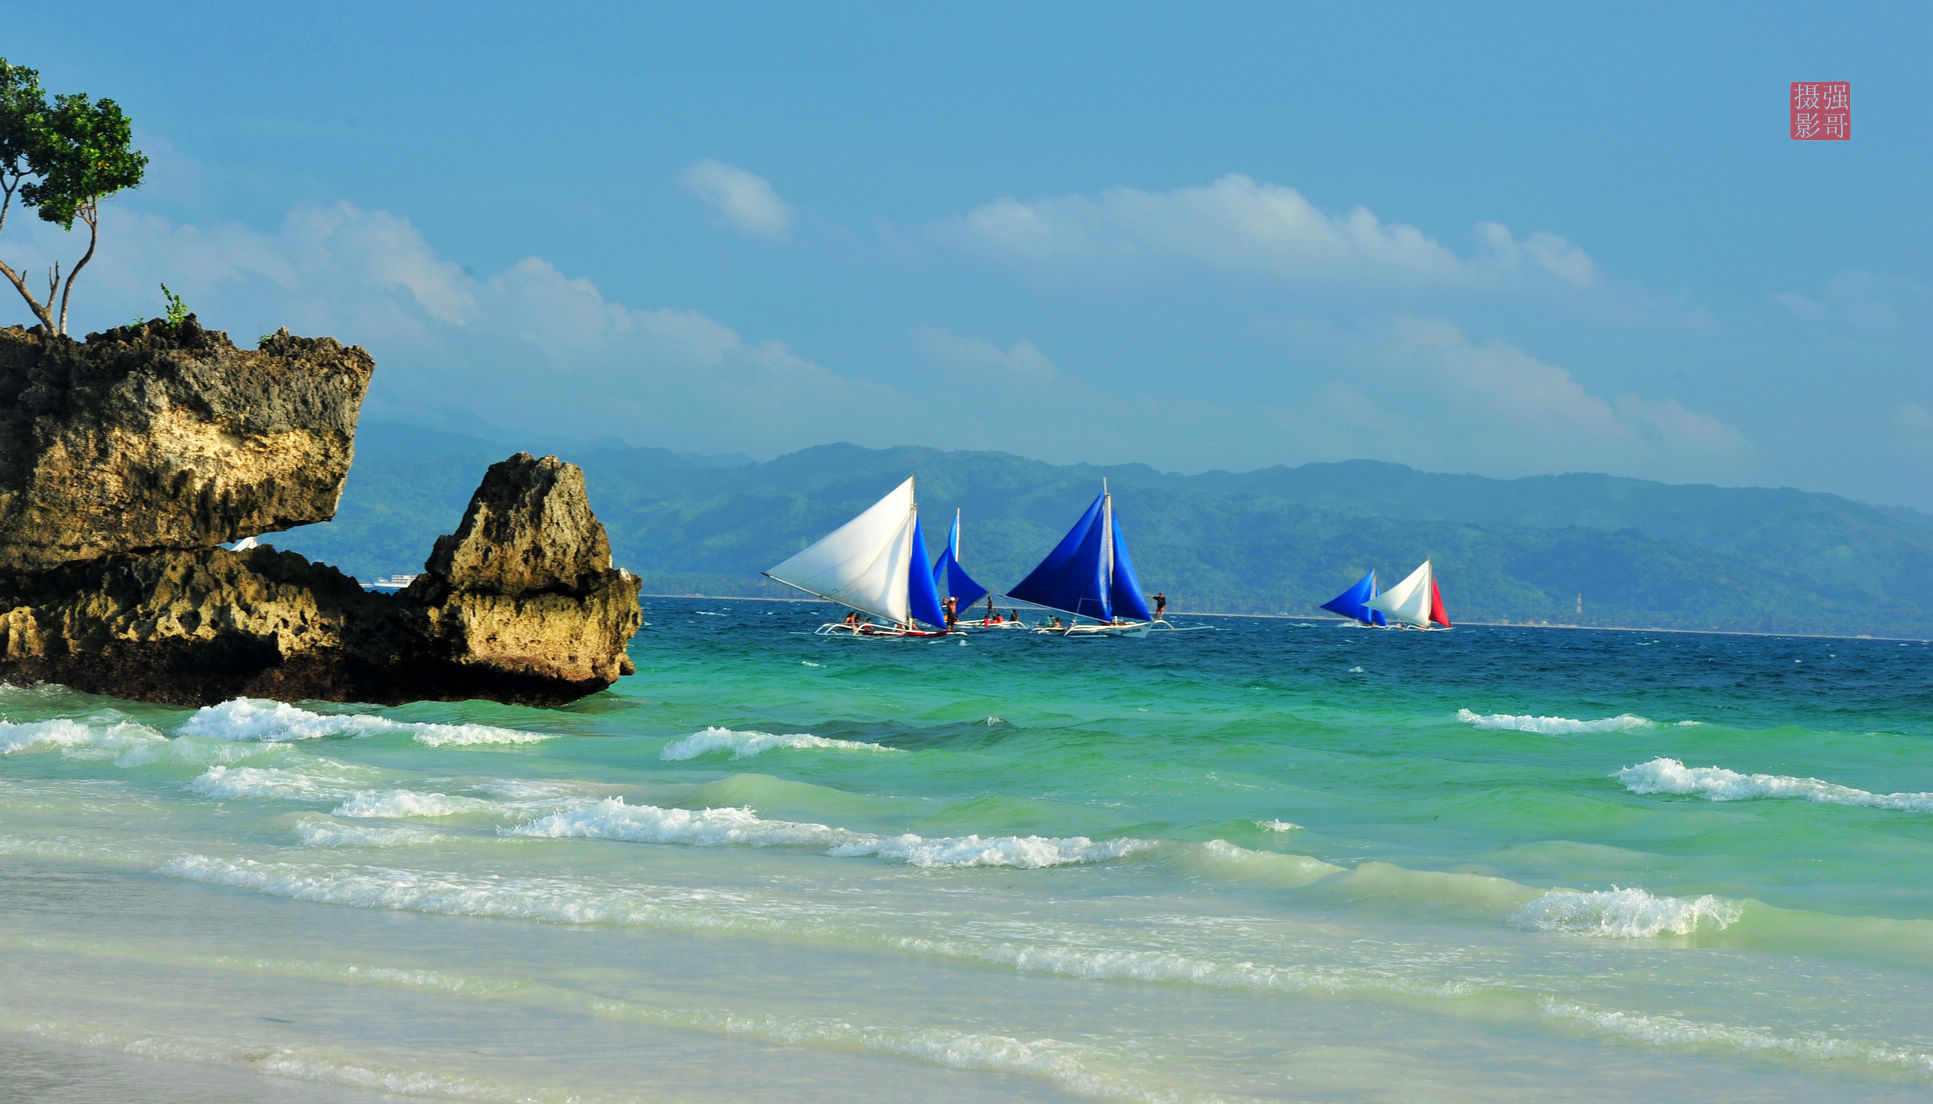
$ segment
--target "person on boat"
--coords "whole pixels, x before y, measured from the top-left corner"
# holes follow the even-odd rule
[[[1166,603],[1165,592],[1159,591],[1153,596],[1155,600],[1154,616],[1153,620],[1161,620],[1165,612]]]
[[[859,622],[859,615],[857,611],[853,611],[848,613],[844,621],[846,626],[856,628]]]
[[[992,596],[990,593],[986,599],[985,614],[983,621],[983,625],[992,625],[996,620]]]
[[[1050,628],[1059,629],[1064,627],[1062,620],[1058,615],[1054,615],[1050,623]]]
[[[949,595],[945,600],[943,608],[945,625],[948,632],[954,631],[958,623],[957,598]]]

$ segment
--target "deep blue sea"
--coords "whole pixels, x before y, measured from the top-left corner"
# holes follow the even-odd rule
[[[0,1100],[1058,1101],[1926,1100],[1933,1087],[1933,649],[1921,642],[1480,627],[1422,634],[1273,619],[1171,617],[1200,631],[1082,640],[996,630],[937,640],[832,640],[810,633],[832,611],[814,603],[647,598],[632,678],[566,709],[435,702],[398,708],[236,701],[197,711],[116,701],[43,686],[0,688]]]

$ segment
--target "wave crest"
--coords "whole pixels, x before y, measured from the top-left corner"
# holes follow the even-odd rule
[[[1512,923],[1532,929],[1613,938],[1647,938],[1663,935],[1690,935],[1700,930],[1724,930],[1741,918],[1743,905],[1707,894],[1694,898],[1656,896],[1636,887],[1601,891],[1551,890],[1519,907],[1509,918]]]
[[[834,857],[879,857],[926,868],[992,866],[1031,869],[1111,860],[1154,845],[1152,841],[1133,839],[1095,841],[1086,837],[976,836],[926,838],[912,833],[888,837],[815,823],[763,819],[747,807],[692,810],[628,804],[614,796],[589,807],[554,813],[505,830],[505,834],[525,837],[602,839],[697,846],[790,846],[820,848]]]
[[[750,730],[734,730],[718,726],[711,726],[666,746],[660,753],[660,758],[667,761],[688,760],[718,751],[731,750],[733,759],[745,758],[778,748],[852,750],[898,754],[901,750],[873,743],[832,739],[804,733],[790,734],[774,734]]]
[[[1458,709],[1457,720],[1481,729],[1519,731],[1547,735],[1563,735],[1594,732],[1628,731],[1655,727],[1655,723],[1648,718],[1628,713],[1596,720],[1580,720],[1558,716],[1546,716],[1499,714],[1478,714],[1466,708]]]
[[[1614,776],[1632,792],[1642,794],[1660,793],[1703,797],[1714,802],[1755,799],[1795,799],[1821,803],[1915,812],[1933,812],[1933,792],[1910,792],[1879,794],[1814,778],[1759,774],[1744,774],[1716,766],[1690,768],[1678,759],[1662,757],[1621,770]]]
[[[319,714],[281,702],[256,699],[238,698],[199,710],[178,730],[183,734],[230,741],[279,742],[339,736],[360,737],[402,733],[410,734],[416,743],[430,747],[529,744],[555,738],[555,733],[535,733],[486,725],[400,722],[384,717],[359,714]]]
[[[167,742],[166,738],[154,730],[132,722],[122,721],[98,725],[67,719],[54,719],[34,722],[0,722],[0,756],[34,752],[59,751],[65,756],[77,758],[109,758]]]

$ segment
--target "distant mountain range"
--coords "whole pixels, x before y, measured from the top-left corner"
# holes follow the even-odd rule
[[[1050,549],[1107,478],[1143,584],[1167,592],[1172,610],[1309,615],[1372,567],[1386,586],[1432,557],[1451,619],[1924,638],[1933,633],[1933,517],[1797,490],[1676,485],[1582,473],[1506,480],[1424,473],[1395,464],[1360,461],[1183,476],[1141,466],[1058,466],[1001,453],[822,445],[761,463],[599,442],[533,442],[524,448],[553,451],[585,468],[592,504],[610,532],[618,563],[642,576],[647,593],[789,594],[758,574],[858,512],[913,473],[929,545],[937,549],[957,507],[963,518],[963,562],[995,590],[1017,581]],[[453,528],[486,466],[516,450],[484,437],[367,421],[336,521],[278,534],[269,542],[330,562],[363,579],[419,568],[435,536]]]

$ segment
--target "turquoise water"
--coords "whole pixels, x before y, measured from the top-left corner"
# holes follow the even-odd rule
[[[648,599],[633,678],[565,710],[446,703],[382,709],[237,701],[200,711],[115,702],[47,687],[0,688],[0,1067],[50,1100],[160,1099],[769,1100],[1207,1100],[1926,1099],[1933,1072],[1933,652],[1925,643],[1487,628],[1425,634],[1250,619],[1196,620],[1213,631],[1083,641],[995,631],[930,642],[813,637],[827,610],[814,604]]]

